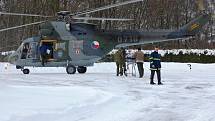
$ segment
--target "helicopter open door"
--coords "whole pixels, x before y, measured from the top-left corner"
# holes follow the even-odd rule
[[[47,54],[47,60],[49,61],[53,61],[54,59],[54,51],[56,50],[56,46],[57,40],[41,40],[40,45],[40,46],[45,45],[48,47]]]
[[[49,61],[57,61],[66,60],[67,58],[67,56],[68,52],[67,54],[68,43],[67,41],[59,40],[41,40],[40,42],[40,46],[44,45],[48,46],[47,59]]]

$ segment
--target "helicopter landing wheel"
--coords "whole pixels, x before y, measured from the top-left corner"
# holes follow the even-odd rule
[[[70,65],[66,67],[66,70],[67,74],[75,74],[76,72],[76,67],[71,65]]]
[[[85,73],[86,73],[87,69],[86,67],[81,66],[80,65],[77,69],[78,72],[82,74]]]
[[[24,69],[22,70],[23,74],[29,74],[30,72],[30,70],[28,69]]]

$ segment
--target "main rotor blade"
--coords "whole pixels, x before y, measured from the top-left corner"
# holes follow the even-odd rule
[[[123,3],[118,3],[106,6],[101,7],[94,9],[89,10],[81,12],[78,12],[74,14],[69,14],[72,16],[76,16],[83,15],[96,12],[99,11],[100,11],[112,8],[120,6],[129,4],[139,2],[144,0],[129,0],[131,1],[121,2]]]
[[[120,25],[115,27],[113,27],[117,29],[118,28],[126,27],[129,26],[137,24],[135,23],[130,23],[132,24],[128,24]]]
[[[24,16],[37,17],[44,17],[48,18],[49,17],[54,17],[52,16],[46,16],[42,15],[30,14],[14,13],[4,12],[0,12],[0,15],[7,15],[20,16]]]
[[[22,25],[8,28],[2,29],[0,31],[1,32],[10,30],[19,28],[28,26],[40,24],[45,22],[47,21],[42,21],[38,22],[27,24]]]
[[[99,18],[95,17],[97,18],[93,17],[73,17],[73,19],[82,20],[92,20],[105,21],[103,20],[112,21],[130,21],[135,19],[127,19],[113,18]]]

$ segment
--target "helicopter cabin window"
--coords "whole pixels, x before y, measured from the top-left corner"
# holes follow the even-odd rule
[[[60,42],[62,43],[57,43],[56,46],[57,50],[60,49],[64,50],[64,52],[66,48],[65,47],[66,43],[64,42]]]
[[[54,59],[54,51],[56,50],[56,46],[57,40],[41,40],[40,47],[40,53],[41,55],[45,54],[46,55],[46,59],[49,60],[49,61]]]
[[[29,43],[24,43],[23,46],[22,50],[21,59],[26,59],[29,51],[30,49]]]
[[[54,53],[54,58],[57,59],[61,59],[65,56],[66,48],[66,42],[58,42],[60,43],[56,43],[56,51]]]

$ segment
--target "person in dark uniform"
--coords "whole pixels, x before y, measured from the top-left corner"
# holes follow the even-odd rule
[[[150,58],[150,69],[151,71],[150,84],[154,85],[155,84],[153,80],[154,79],[155,71],[157,74],[158,85],[162,85],[161,78],[161,56],[158,52],[159,48],[157,47],[155,47],[155,51],[151,53]]]
[[[43,44],[42,44],[39,49],[40,50],[41,58],[42,66],[45,66],[45,64],[47,61],[47,55],[48,57],[47,51],[49,47],[47,45]]]

